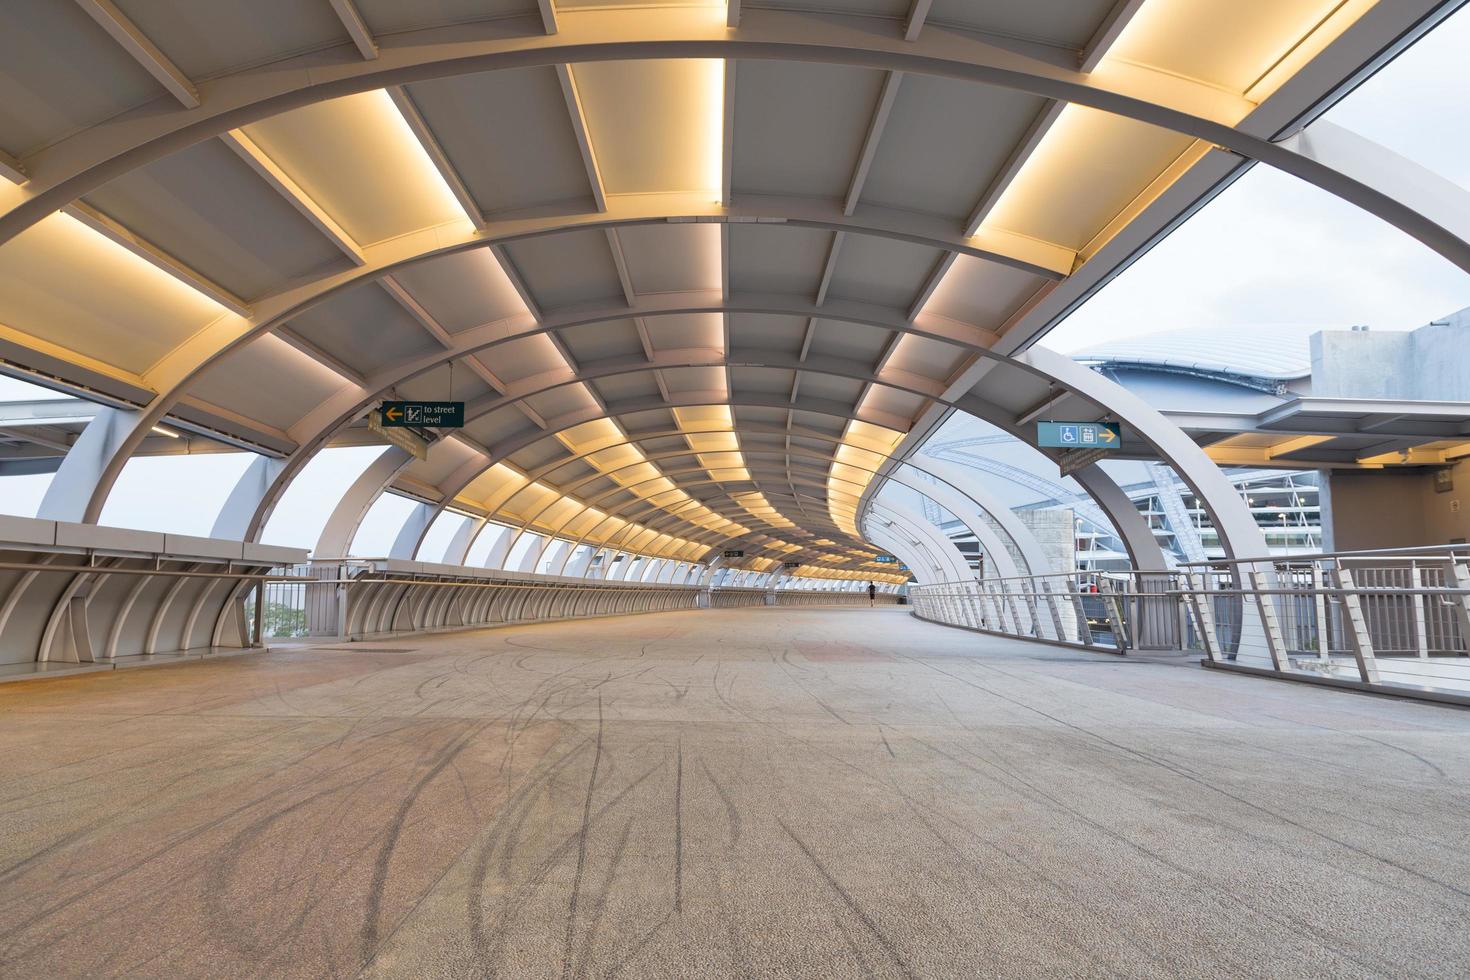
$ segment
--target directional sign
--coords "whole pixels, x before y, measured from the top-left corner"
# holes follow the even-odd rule
[[[803,563],[795,561],[785,561],[783,564],[783,568],[788,569],[798,569]]]
[[[462,428],[465,423],[464,402],[454,401],[416,402],[400,401],[383,401],[381,408],[382,424],[386,427],[451,428]]]
[[[723,552],[723,558],[730,559],[743,558],[745,554],[743,550],[727,550]]]
[[[891,556],[885,555],[879,555],[874,558],[875,562],[882,564],[898,564],[897,559]]]
[[[378,411],[371,411],[368,417],[369,428],[387,441],[421,460],[427,460],[429,443],[426,439],[401,426],[393,426],[386,423]]]
[[[1087,466],[1099,461],[1108,455],[1108,451],[1098,447],[1094,448],[1066,450],[1059,455],[1058,464],[1060,475],[1067,476]]]
[[[1110,422],[1047,422],[1037,422],[1037,446],[1044,448],[1081,449],[1116,449],[1121,447],[1121,424]]]

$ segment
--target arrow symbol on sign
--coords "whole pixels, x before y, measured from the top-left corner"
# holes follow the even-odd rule
[[[1099,439],[1106,443],[1110,443],[1116,440],[1117,436],[1111,428],[1102,427],[1099,432]]]
[[[402,413],[400,409],[396,408],[393,408],[388,410],[385,414],[388,419],[392,421],[397,421],[402,417]]]

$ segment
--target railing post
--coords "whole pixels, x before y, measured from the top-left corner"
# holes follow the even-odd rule
[[[1379,676],[1370,635],[1366,625],[1359,596],[1350,571],[1339,561],[1336,568],[1336,577],[1347,623],[1349,638],[1360,676],[1364,683],[1379,684]]]
[[[948,594],[954,602],[954,608],[950,616],[950,622],[957,624],[968,624],[976,628],[982,628],[984,624],[984,616],[976,614],[979,604],[976,598],[980,588],[977,583],[962,583],[952,588]]]
[[[1323,663],[1330,662],[1330,620],[1325,591],[1325,582],[1320,562],[1314,561],[1312,567],[1315,612],[1316,616],[1318,658]]]
[[[1021,605],[1017,602],[1017,598],[1006,582],[1002,581],[997,584],[1003,600],[1008,610],[1015,627],[1013,633],[1017,636],[1024,636],[1030,631],[1026,621],[1021,615]]]
[[[1265,634],[1269,654],[1275,669],[1283,672],[1290,669],[1290,662],[1286,651],[1273,596],[1265,591],[1272,588],[1273,573],[1261,571],[1258,567],[1252,567],[1248,574],[1252,587],[1255,592],[1262,627]]]
[[[1427,597],[1422,591],[1424,583],[1422,573],[1417,561],[1412,561],[1410,568],[1410,584],[1413,591],[1411,597],[1417,657],[1427,658],[1429,654],[1424,604]]]
[[[1010,607],[1005,586],[1001,581],[992,584],[991,591],[997,610],[1002,632],[1013,635],[1019,635],[1020,629],[1019,624],[1014,619],[1014,610]]]
[[[995,605],[989,585],[983,581],[976,584],[977,592],[980,597],[980,602],[983,613],[982,621],[985,629],[1000,632],[1004,631],[1003,624],[998,610]]]
[[[1094,645],[1084,603],[1081,594],[1081,582],[1079,577],[1071,576],[1071,596],[1077,619],[1077,627],[1080,641],[1088,648]]]
[[[254,606],[252,614],[253,630],[253,647],[264,647],[263,626],[266,582],[262,579],[257,581]]]
[[[1115,592],[1099,592],[1109,613],[1109,625],[1114,638],[1114,644],[1119,654],[1125,653],[1128,648],[1126,632],[1121,610],[1121,605]]]
[[[1467,654],[1470,654],[1470,566],[1462,565],[1452,554],[1446,566],[1446,582],[1451,588],[1459,590],[1457,595],[1450,596],[1461,641]]]
[[[1185,578],[1195,615],[1196,629],[1200,636],[1201,643],[1209,660],[1220,663],[1221,658],[1210,597],[1205,588],[1206,576],[1200,573],[1188,573]]]
[[[1055,631],[1055,639],[1059,642],[1066,642],[1065,630],[1061,614],[1060,606],[1049,582],[1043,580],[1040,585],[1041,589],[1045,595],[1045,600],[1048,607]]]

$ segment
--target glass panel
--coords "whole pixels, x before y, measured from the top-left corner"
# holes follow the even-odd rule
[[[99,521],[103,525],[210,537],[219,511],[245,471],[258,457],[254,453],[232,452],[189,455],[139,457],[129,460],[107,500]]]
[[[467,517],[446,510],[439,515],[429,529],[419,550],[417,560],[428,562],[442,562],[446,551],[454,536],[469,521]]]
[[[35,517],[55,473],[38,473],[0,476],[0,513],[24,517]]]
[[[543,538],[539,535],[527,533],[522,535],[512,548],[511,552],[504,565],[507,570],[519,570],[522,561],[533,548],[539,549]]]
[[[380,558],[388,556],[399,532],[418,502],[397,494],[383,493],[373,504],[360,524],[349,550],[352,556],[366,558]]]
[[[476,537],[471,546],[466,559],[466,564],[473,567],[485,567],[492,551],[506,534],[511,533],[510,528],[495,522],[488,522]]]
[[[382,446],[330,448],[320,451],[302,470],[284,494],[268,522],[262,539],[264,543],[313,549],[329,516],[346,491],[368,465],[382,453]]]

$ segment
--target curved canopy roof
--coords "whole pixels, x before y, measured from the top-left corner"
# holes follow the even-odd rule
[[[1278,144],[1344,81],[1409,37],[1441,4],[1279,0],[861,0],[609,4],[598,0],[14,0],[0,14],[0,289],[0,355],[9,369],[139,412],[140,425],[111,447],[124,462],[158,420],[287,460],[285,480],[325,444],[371,441],[364,416],[381,397],[466,400],[469,424],[390,474],[390,486],[422,499],[571,538],[692,560],[738,541],[752,560],[861,571],[873,554],[857,531],[864,495],[892,452],[905,451],[974,384],[977,357],[1017,352],[1251,160],[1261,159],[1349,195],[1322,161]],[[112,459],[82,517],[95,519],[119,464]],[[1434,231],[1408,208],[1388,217],[1426,239]]]
[[[1077,360],[1098,365],[1165,368],[1216,376],[1285,381],[1308,377],[1311,373],[1310,338],[1321,326],[1281,325],[1255,325],[1171,331],[1115,341],[1086,348],[1073,354]]]

